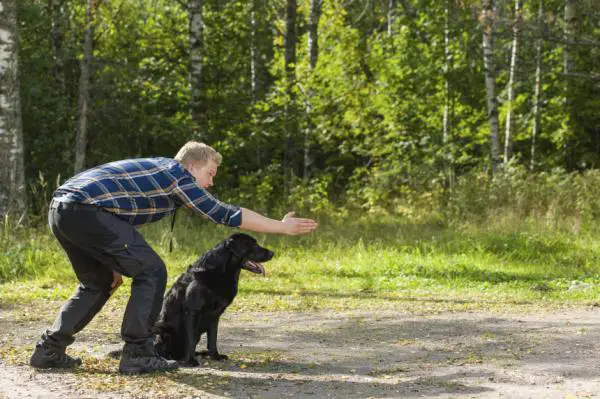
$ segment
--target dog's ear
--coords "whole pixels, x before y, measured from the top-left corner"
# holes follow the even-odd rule
[[[226,241],[226,246],[230,251],[238,256],[243,256],[251,250],[253,246],[256,242],[254,238],[248,235],[241,233],[237,233],[230,236]]]
[[[204,254],[194,269],[194,271],[201,272],[224,272],[226,267],[227,259],[226,255],[226,251],[223,250],[224,248],[219,247],[214,249],[210,250]]]

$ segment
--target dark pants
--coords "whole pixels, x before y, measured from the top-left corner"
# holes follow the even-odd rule
[[[80,283],[75,292],[62,307],[54,324],[41,338],[46,345],[60,350],[74,342],[74,335],[87,325],[108,300],[113,279],[112,270],[132,278],[131,293],[125,312],[121,329],[121,337],[126,343],[143,345],[152,339],[151,329],[161,309],[167,276],[165,264],[134,227],[113,214],[91,205],[52,202],[49,213],[49,224],[52,231],[67,254]]]

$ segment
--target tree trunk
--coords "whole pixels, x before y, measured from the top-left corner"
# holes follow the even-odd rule
[[[25,181],[24,152],[21,112],[18,56],[19,48],[19,42],[16,6],[16,0],[0,2],[0,5],[0,61],[0,215],[13,214],[19,216],[24,215],[27,208]]]
[[[494,6],[494,0],[482,0],[483,6],[481,19],[483,26],[483,51],[485,75],[487,104],[488,112],[488,121],[490,128],[491,161],[492,173],[495,173],[500,162],[499,128],[498,121],[498,107],[496,95],[496,82],[495,69],[493,57],[495,28],[496,10]]]
[[[321,8],[323,0],[311,0],[310,7],[310,18],[308,26],[308,48],[310,56],[310,69],[314,70],[318,61],[318,54],[319,50],[318,41],[318,25],[320,17],[321,12]]]
[[[88,121],[90,94],[90,69],[93,47],[93,15],[92,0],[87,0],[86,5],[86,24],[84,44],[83,55],[80,65],[80,78],[78,100],[78,119],[76,136],[75,157],[74,169],[76,173],[84,169],[86,160]]]
[[[51,18],[51,44],[54,61],[53,74],[56,82],[61,90],[62,93],[65,94],[66,85],[65,78],[63,46],[64,33],[63,18],[65,18],[64,11],[64,0],[49,0],[48,5]]]
[[[543,0],[540,0],[538,12],[538,16],[539,36],[536,41],[536,62],[535,85],[534,114],[534,118],[532,132],[531,153],[530,168],[531,172],[535,170],[536,160],[535,161],[536,152],[535,154],[536,141],[541,132],[541,94],[542,52],[543,41],[542,37],[544,26]]]
[[[509,75],[508,92],[508,107],[506,119],[504,155],[504,163],[508,163],[512,155],[512,127],[513,129],[512,113],[514,105],[515,91],[515,82],[517,67],[520,30],[521,26],[521,0],[515,0],[515,15],[513,27],[513,36],[511,60]]]
[[[190,63],[189,67],[190,73],[189,79],[191,96],[190,101],[190,115],[193,122],[196,138],[200,139],[207,134],[206,129],[206,113],[207,109],[204,96],[203,83],[203,49],[204,43],[203,32],[204,28],[203,15],[204,0],[188,0],[188,7],[189,29]]]
[[[318,53],[319,49],[318,44],[318,25],[321,12],[322,0],[311,0],[310,9],[310,16],[308,28],[308,52],[310,56],[310,62],[309,64],[311,75],[316,67],[318,60]],[[307,126],[304,141],[304,160],[303,177],[305,181],[308,180],[310,171],[309,169],[311,164],[310,147],[311,140],[314,134],[314,125],[312,121],[312,100],[313,92],[311,87],[307,94],[306,108],[307,120]]]
[[[297,11],[297,4],[296,0],[287,0],[286,15],[286,28],[284,41],[285,53],[285,66],[286,88],[287,100],[285,109],[286,121],[286,142],[284,152],[284,185],[285,195],[289,194],[291,187],[291,181],[293,174],[294,158],[295,148],[294,141],[297,135],[296,100],[295,88],[296,80],[295,72],[297,39],[296,27]]]
[[[269,31],[269,22],[267,12],[267,0],[253,0],[250,17],[251,21],[251,80],[252,100],[255,102],[264,99],[267,88],[270,83],[269,74],[267,65],[273,57],[272,52],[272,37]]]
[[[252,103],[256,103],[259,95],[259,89],[260,83],[258,77],[258,71],[260,60],[260,53],[258,47],[258,39],[259,33],[257,20],[258,4],[260,0],[252,0],[252,4],[250,14],[251,36],[250,58],[251,64],[251,93]]]
[[[449,44],[449,0],[445,0],[445,14],[444,37],[444,53],[445,57],[444,72],[445,79],[444,80],[444,101],[443,124],[443,141],[444,147],[448,141],[450,127],[449,126],[449,79],[450,61],[451,63]]]
[[[449,146],[449,139],[451,131],[450,112],[450,79],[449,75],[451,67],[450,38],[450,0],[445,0],[444,43],[444,54],[445,58],[444,69],[444,100],[443,123],[443,134],[442,138],[444,159],[444,167],[445,181],[444,186],[447,188],[452,186],[453,180],[453,171],[451,161],[451,154]]]
[[[566,119],[565,123],[567,130],[565,135],[564,150],[565,164],[568,170],[574,166],[575,161],[571,155],[573,143],[573,132],[571,120],[572,107],[571,106],[571,85],[568,77],[572,70],[572,54],[569,42],[575,41],[576,26],[577,22],[576,11],[576,0],[565,0],[563,39],[564,37],[563,52],[563,71],[565,75],[564,94],[564,101],[566,113]]]
[[[395,16],[396,0],[388,0],[388,4],[387,23],[387,31],[388,37],[392,37],[393,35],[393,25],[395,20]]]
[[[569,42],[575,40],[575,28],[577,19],[576,16],[576,0],[565,0],[564,19],[564,44],[563,53],[564,73],[567,74],[572,71],[572,57],[571,50],[569,46]]]

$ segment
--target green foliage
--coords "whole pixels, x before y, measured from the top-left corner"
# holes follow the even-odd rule
[[[568,182],[577,193],[590,193],[593,173],[584,172],[580,178],[570,172],[593,170],[598,164],[600,143],[598,107],[598,45],[600,12],[593,2],[578,2],[578,37],[587,44],[570,46],[575,76],[564,77],[562,32],[565,2],[545,1],[542,73],[542,131],[536,142],[538,174],[529,176],[522,166],[530,163],[535,75],[535,56],[538,37],[537,2],[525,2],[514,111],[514,159],[494,181],[485,176],[489,163],[489,136],[478,2],[449,2],[449,68],[446,72],[445,2],[422,0],[397,2],[391,27],[387,18],[389,2],[324,1],[318,27],[319,61],[313,70],[309,64],[307,28],[309,0],[299,1],[295,104],[291,107],[284,68],[285,3],[281,2],[204,1],[203,89],[207,123],[200,132],[190,116],[188,12],[180,3],[164,0],[145,2],[119,1],[97,2],[93,20],[94,38],[89,126],[88,167],[121,158],[172,155],[188,139],[202,139],[217,148],[226,158],[219,174],[216,194],[228,201],[279,213],[290,207],[307,212],[345,215],[356,209],[377,214],[388,212],[413,215],[420,205],[431,214],[486,214],[480,204],[510,207],[523,205],[525,214],[543,214],[551,206],[561,210],[579,201],[586,206],[574,205],[583,219],[596,217],[595,203],[589,198],[550,199],[552,190]],[[46,1],[19,1],[21,90],[28,184],[33,198],[32,213],[43,219],[47,200],[56,182],[71,176],[85,11],[83,2],[65,0],[54,19]],[[513,13],[511,1],[499,5],[495,55],[500,121],[503,127]],[[299,124],[298,136],[289,137],[285,125],[289,117]],[[443,110],[447,102],[449,109],[448,141],[443,140]],[[294,171],[289,191],[284,174],[288,166]],[[538,190],[550,190],[533,206]],[[253,67],[257,77],[254,92],[251,74]],[[285,148],[289,146],[289,160],[284,160]],[[53,24],[62,34],[55,39]]]

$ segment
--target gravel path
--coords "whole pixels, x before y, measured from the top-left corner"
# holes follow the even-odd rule
[[[360,312],[262,313],[227,313],[222,321],[219,339],[220,351],[231,357],[225,362],[206,361],[199,368],[183,368],[176,372],[160,375],[125,377],[117,373],[117,361],[107,357],[108,352],[120,348],[118,312],[103,312],[81,333],[71,351],[84,357],[84,366],[76,372],[38,372],[25,365],[34,341],[51,321],[49,315],[24,319],[22,310],[12,308],[0,312],[0,397],[15,398],[27,397],[60,398],[82,397],[99,398],[161,397],[238,398],[533,398],[600,398],[600,371],[598,357],[600,349],[600,311],[596,309],[575,309],[524,314],[465,312],[419,315],[395,312],[375,313]]]

